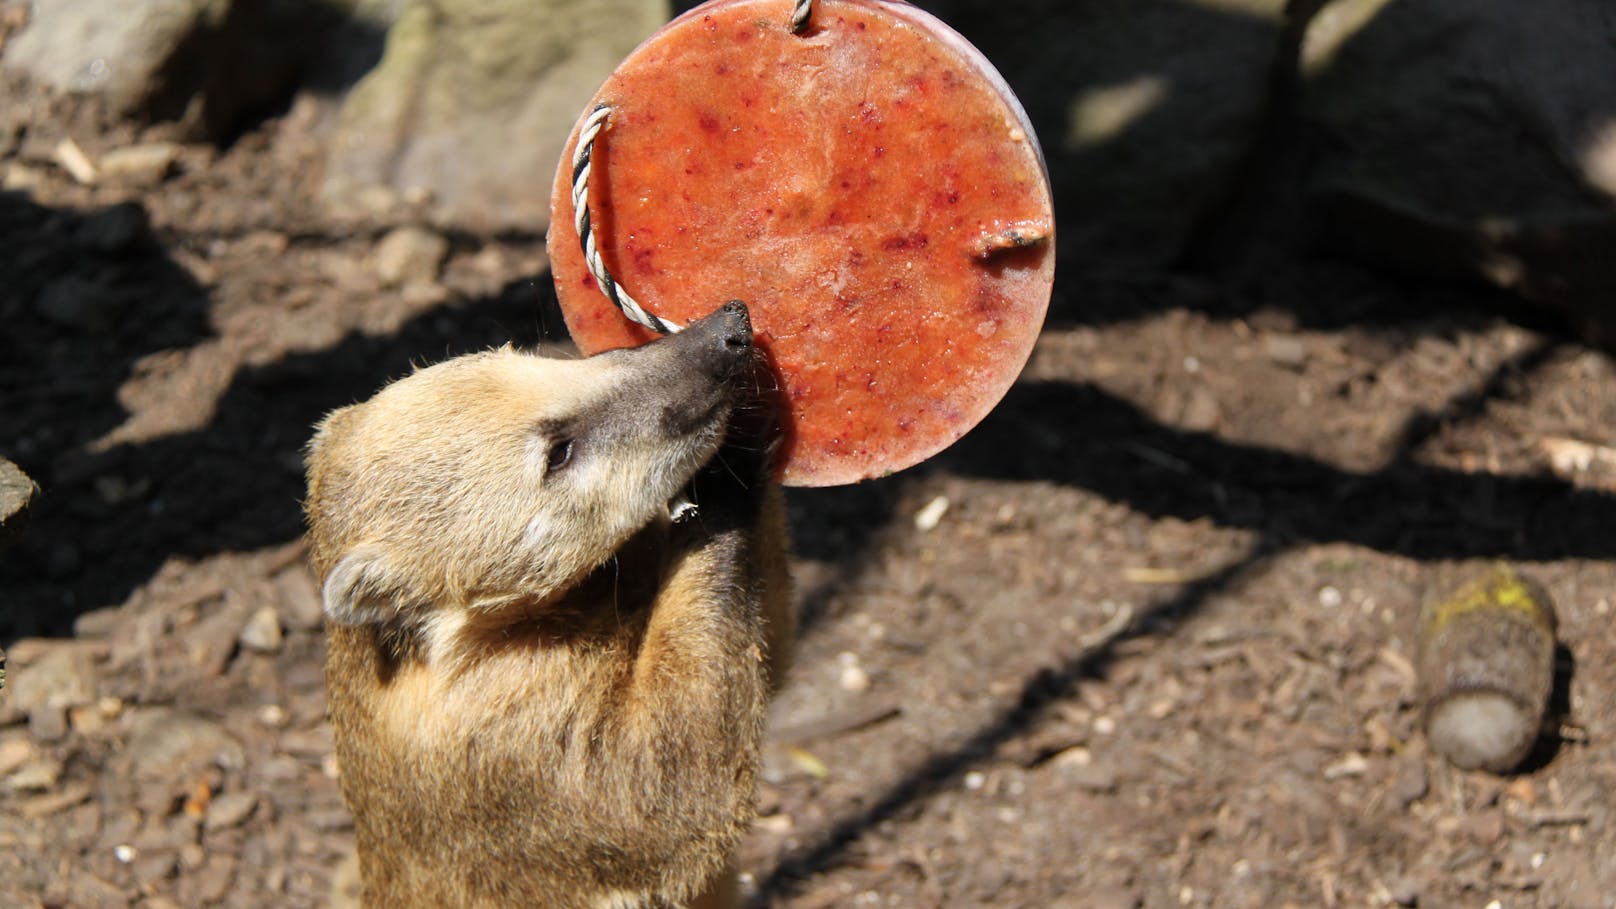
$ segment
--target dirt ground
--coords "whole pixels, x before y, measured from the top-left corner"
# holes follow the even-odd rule
[[[1608,632],[1616,591],[1616,457],[1559,458],[1566,440],[1616,445],[1616,364],[1553,323],[1488,290],[1419,283],[1314,255],[1284,259],[1240,281],[1145,271],[1097,277],[1063,267],[1046,331],[1022,380],[983,425],[930,463],[876,483],[790,494],[803,629],[796,670],[776,709],[759,821],[741,859],[756,906],[1071,907],[1616,907],[1616,740],[1616,638]],[[69,137],[95,162],[117,147],[172,138],[160,128],[138,131],[13,81],[0,133],[0,449],[44,488],[25,536],[0,557],[0,639],[11,655],[12,700],[0,708],[0,904],[57,907],[329,906],[351,839],[324,717],[319,600],[300,544],[300,449],[317,417],[420,363],[502,342],[563,344],[539,237],[450,235],[443,266],[401,275],[382,242],[408,211],[336,224],[315,203],[317,104],[300,102],[223,150],[185,143],[166,179],[74,181],[55,162]],[[1428,750],[1417,727],[1411,640],[1419,605],[1503,558],[1548,588],[1562,619],[1561,716],[1523,773],[1502,778],[1453,770]]]

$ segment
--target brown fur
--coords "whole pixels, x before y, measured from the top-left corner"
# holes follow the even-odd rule
[[[749,376],[729,361],[751,358],[749,326],[730,309],[645,348],[568,362],[503,351],[460,358],[418,372],[322,422],[308,452],[311,553],[325,588],[329,632],[328,683],[343,793],[354,812],[366,907],[629,907],[680,903],[729,886],[722,868],[749,822],[766,701],[781,670],[790,628],[784,509],[758,438],[724,441],[732,403]],[[688,486],[700,509],[695,518],[669,521],[667,501]]]

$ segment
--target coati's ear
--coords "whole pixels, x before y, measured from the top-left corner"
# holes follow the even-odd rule
[[[398,620],[405,604],[405,591],[394,578],[381,548],[376,546],[359,546],[343,556],[328,574],[322,591],[325,613],[330,620],[341,625],[357,625],[391,623]]]

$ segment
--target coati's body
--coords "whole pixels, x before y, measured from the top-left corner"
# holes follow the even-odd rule
[[[642,348],[578,360],[547,359],[504,351],[458,358],[395,382],[369,401],[328,416],[308,448],[311,555],[321,575],[329,622],[328,687],[343,792],[354,814],[366,907],[628,907],[678,904],[721,884],[723,864],[749,822],[764,712],[790,633],[785,531],[779,489],[769,482],[766,440],[739,437],[730,411],[750,380],[751,336],[744,309],[734,304],[678,334]],[[667,503],[684,489],[697,506],[696,515],[672,521]]]

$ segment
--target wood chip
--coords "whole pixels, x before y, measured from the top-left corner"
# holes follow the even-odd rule
[[[93,184],[98,178],[99,174],[97,169],[77,143],[72,138],[63,138],[54,149],[54,161],[75,180],[83,184]]]

